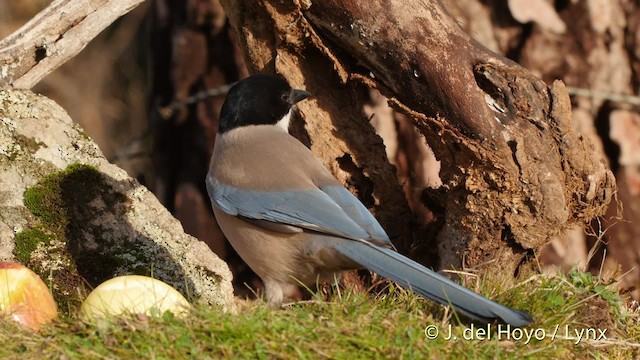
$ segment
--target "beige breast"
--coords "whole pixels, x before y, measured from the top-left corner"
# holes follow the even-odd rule
[[[264,125],[238,128],[217,136],[214,151],[210,165],[210,173],[220,182],[242,188],[256,190],[305,190],[314,189],[318,186],[330,184],[337,184],[338,182],[316,157],[304,145],[284,131],[274,126]]]

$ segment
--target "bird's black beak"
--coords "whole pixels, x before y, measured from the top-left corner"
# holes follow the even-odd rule
[[[300,101],[305,99],[312,95],[308,92],[307,91],[295,89],[291,89],[288,101],[289,105],[293,105]]]

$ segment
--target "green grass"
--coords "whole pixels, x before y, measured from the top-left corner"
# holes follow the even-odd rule
[[[552,276],[533,273],[517,281],[496,276],[467,283],[469,287],[506,305],[528,311],[536,322],[525,329],[540,336],[544,333],[548,336],[542,340],[510,339],[496,332],[497,324],[492,324],[491,339],[465,339],[470,333],[472,324],[464,319],[460,322],[448,311],[411,293],[392,286],[377,294],[356,293],[345,289],[325,296],[317,295],[313,300],[289,305],[281,309],[271,309],[260,301],[238,301],[238,313],[224,313],[215,308],[199,305],[186,319],[178,319],[167,313],[162,318],[131,317],[89,324],[74,318],[62,318],[40,333],[33,334],[17,330],[12,324],[0,323],[0,359],[60,358],[73,359],[124,358],[134,359],[141,358],[173,359],[204,358],[310,359],[321,358],[351,359],[386,358],[475,358],[484,359],[591,358],[631,359],[640,355],[640,321],[637,313],[629,311],[610,284],[602,284],[595,277],[574,271],[565,276]],[[579,329],[606,329],[606,340],[594,340],[595,335],[578,343],[571,335]],[[424,329],[431,325],[438,329],[440,336],[428,340]],[[445,340],[450,328],[455,339]],[[487,326],[473,324],[475,330]],[[550,338],[557,327],[556,338]],[[568,328],[570,337],[565,337]]]

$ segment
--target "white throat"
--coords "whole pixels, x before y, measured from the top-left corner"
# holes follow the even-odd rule
[[[276,123],[276,126],[282,129],[286,132],[288,133],[290,120],[293,108],[291,108],[287,114],[281,119]]]

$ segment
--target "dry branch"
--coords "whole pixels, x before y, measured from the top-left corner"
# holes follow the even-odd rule
[[[144,0],[55,0],[47,7],[21,28],[6,38],[0,41],[0,87],[11,87],[21,89],[29,89],[58,67],[81,51],[93,38],[114,21],[134,8]]]

